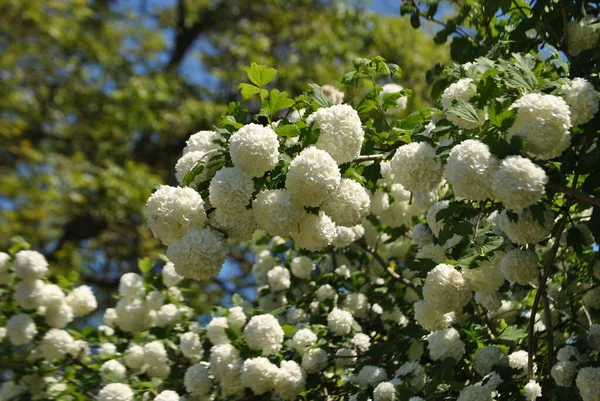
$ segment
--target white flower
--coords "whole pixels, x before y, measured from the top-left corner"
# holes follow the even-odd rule
[[[536,165],[528,159],[520,156],[511,156],[504,159],[499,168],[492,176],[492,191],[495,197],[502,202],[507,209],[518,212],[538,202],[545,192],[545,186],[549,180],[543,169]]]
[[[543,225],[535,220],[530,210],[527,209],[518,214],[518,221],[511,221],[507,211],[503,210],[498,216],[497,223],[499,227],[508,237],[510,241],[516,244],[523,245],[530,243],[536,243],[541,241],[549,235],[554,225],[554,214],[550,209],[546,208],[543,213]]]
[[[405,187],[408,191],[428,192],[435,188],[442,178],[443,170],[440,160],[436,157],[435,150],[429,144],[422,142],[414,142],[398,148],[391,161],[391,167],[396,180]]]
[[[181,351],[183,355],[193,361],[201,360],[204,352],[202,344],[200,341],[199,335],[193,332],[187,332],[180,335],[180,341],[179,346]]]
[[[217,345],[222,344],[229,343],[230,341],[227,335],[226,330],[228,326],[227,318],[223,317],[217,317],[212,319],[206,327],[207,332],[207,336],[213,345]]]
[[[421,391],[425,384],[426,379],[425,370],[423,366],[416,362],[405,362],[395,373],[395,378],[401,378],[405,376],[409,376],[409,381],[408,383],[413,390],[417,391]]]
[[[289,288],[291,284],[290,277],[290,271],[282,266],[274,266],[267,274],[267,280],[270,287],[272,291],[283,291]]]
[[[316,147],[329,153],[338,164],[349,162],[356,158],[360,153],[364,137],[364,133],[358,113],[350,105],[336,105],[319,109],[314,113],[310,115],[307,121],[315,123],[315,128],[320,128],[320,133],[316,145]]]
[[[551,159],[560,155],[570,145],[570,134],[571,122],[569,106],[562,98],[552,95],[530,93],[524,95],[513,103],[508,109],[518,109],[517,116],[512,126],[507,131],[509,142],[513,136],[521,136],[525,141],[524,150],[534,157],[543,160]]]
[[[177,273],[185,277],[200,281],[205,280],[213,276],[218,274],[227,256],[229,250],[223,235],[217,231],[210,228],[200,229],[193,229],[189,231],[181,238],[168,247],[167,252],[167,257],[171,260],[175,267]]]
[[[525,370],[528,365],[528,355],[527,351],[520,350],[512,353],[508,356],[509,366],[514,369],[520,369]]]
[[[309,251],[318,251],[330,245],[335,239],[337,235],[336,225],[326,214],[320,211],[318,215],[307,213],[300,219],[298,232],[292,235],[292,237],[298,246]]]
[[[473,129],[479,126],[477,122],[468,121],[458,116],[449,110],[456,99],[461,99],[468,102],[476,93],[475,86],[472,79],[468,78],[464,78],[455,83],[454,83],[447,87],[442,95],[441,103],[447,119],[457,126],[464,129]],[[480,121],[484,121],[487,117],[485,111],[481,110],[476,110]]]
[[[65,303],[61,303],[56,306],[48,307],[45,310],[44,315],[46,322],[50,327],[59,328],[63,328],[69,324],[74,318],[73,310],[69,305]]]
[[[72,308],[74,316],[77,317],[85,316],[93,311],[97,308],[97,301],[95,296],[92,290],[89,286],[84,285],[76,288],[67,295],[66,300],[67,304]]]
[[[337,367],[345,367],[355,365],[356,361],[357,352],[351,349],[345,348],[340,348],[335,355],[335,362]]]
[[[54,284],[46,284],[40,292],[39,299],[39,306],[44,306],[48,308],[56,308],[60,306],[66,302],[66,297],[63,291],[58,285]]]
[[[337,294],[335,290],[332,286],[328,284],[324,284],[318,288],[316,292],[316,296],[318,301],[322,302],[328,299],[333,299],[335,298]]]
[[[130,272],[122,275],[120,279],[119,286],[119,294],[124,298],[131,300],[135,299],[144,295],[145,291],[142,277],[135,273]]]
[[[597,401],[600,397],[600,386],[597,385],[600,381],[600,368],[596,367],[586,367],[579,370],[576,379],[576,384],[581,396],[584,401]]]
[[[351,380],[361,387],[374,386],[380,383],[388,380],[388,376],[386,372],[383,368],[371,365],[363,366],[358,375],[354,376]]]
[[[3,382],[0,386],[0,399],[9,401],[16,400],[22,394],[28,391],[28,387],[25,384],[21,383],[18,384],[11,380]]]
[[[396,397],[395,396],[395,387],[392,383],[388,382],[382,382],[376,386],[373,392],[373,397],[374,401],[394,401]]]
[[[187,173],[191,171],[194,167],[200,163],[203,165],[202,171],[198,173],[189,186],[193,188],[196,188],[198,184],[212,178],[220,165],[216,163],[211,163],[211,158],[215,156],[214,154],[200,151],[192,151],[184,154],[177,162],[175,166],[175,176],[179,184],[183,186],[184,179]]]
[[[383,85],[382,89],[380,93],[380,100],[383,101],[385,95],[395,93],[401,92],[403,89],[403,87],[397,84],[390,83]],[[401,111],[406,109],[408,97],[404,96],[400,96],[396,101],[396,108]]]
[[[154,401],[178,401],[181,399],[180,398],[179,394],[174,391],[170,390],[164,390],[154,398]]]
[[[202,228],[206,221],[203,198],[193,189],[162,185],[147,199],[147,204],[148,224],[152,231],[155,238],[160,239],[164,245],[169,245],[181,237],[191,228]]]
[[[32,318],[28,314],[21,313],[10,317],[6,323],[5,327],[11,343],[14,345],[23,345],[31,342],[38,332],[35,324]]]
[[[364,353],[368,350],[371,344],[370,341],[370,337],[367,335],[363,333],[358,333],[356,334],[355,334],[350,343],[360,351]]]
[[[427,337],[429,344],[430,355],[431,359],[443,361],[445,359],[450,357],[458,361],[460,361],[465,352],[465,345],[461,340],[458,331],[452,328],[431,332]]]
[[[492,293],[498,291],[506,279],[502,271],[499,267],[503,254],[500,252],[495,252],[488,260],[479,262],[477,268],[465,269],[462,272],[463,276],[469,289],[474,292],[487,293]]]
[[[102,343],[98,351],[98,354],[104,356],[112,356],[117,354],[117,349],[115,344],[108,342],[106,343]]]
[[[321,89],[323,90],[324,94],[330,98],[333,104],[341,104],[343,101],[345,95],[344,92],[342,92],[336,89],[333,85],[327,84],[323,85]]]
[[[144,353],[144,349],[142,346],[131,344],[125,352],[124,357],[124,361],[126,365],[130,368],[135,369],[141,369],[145,362]]]
[[[484,200],[492,196],[491,185],[490,185],[492,173],[498,165],[498,160],[490,152],[488,146],[477,140],[466,140],[453,147],[449,155],[445,169],[444,176],[449,181],[452,186],[455,196],[460,199],[477,200]]]
[[[272,315],[268,314],[253,316],[244,329],[244,336],[249,347],[254,350],[260,350],[266,356],[277,353],[281,348],[283,341],[284,333],[276,318]]]
[[[44,288],[46,284],[41,280],[36,280],[31,282],[26,281],[22,281],[18,282],[16,286],[14,295],[17,302],[21,308],[28,309],[32,309],[36,308],[40,306],[41,298],[41,293]]]
[[[247,318],[244,312],[243,311],[242,307],[233,307],[229,309],[229,314],[227,317],[227,322],[240,328],[243,328],[246,322]]]
[[[310,316],[305,310],[296,307],[292,307],[287,310],[286,315],[286,323],[292,326],[302,323],[308,322],[310,320]]]
[[[541,397],[542,395],[542,389],[540,385],[535,381],[534,380],[530,380],[525,386],[524,388],[526,397],[528,401],[533,401],[537,398]]]
[[[388,193],[381,190],[377,190],[373,195],[371,201],[371,207],[370,212],[376,215],[382,215],[390,206],[390,201]]]
[[[279,155],[278,146],[279,146],[278,137],[271,127],[267,127],[252,123],[241,128],[229,138],[231,158],[235,166],[239,168],[251,177],[257,177],[261,176],[267,171],[271,169],[277,164]]]
[[[274,393],[283,399],[288,401],[295,400],[300,392],[304,390],[305,384],[305,374],[301,367],[296,362],[283,360],[280,367],[277,372],[274,384]]]
[[[298,256],[294,257],[290,263],[290,268],[293,275],[298,278],[307,280],[311,278],[311,275],[314,268],[314,265],[311,258],[304,256]]]
[[[172,304],[167,304],[162,306],[161,306],[157,313],[156,320],[156,326],[161,327],[169,326],[173,326],[181,320],[181,313],[179,309],[176,305]]]
[[[224,167],[217,172],[210,182],[209,191],[209,199],[212,206],[225,212],[235,212],[245,208],[249,204],[254,188],[253,180],[238,167]]]
[[[105,325],[101,325],[97,327],[99,331],[106,336],[110,336],[114,335],[115,331],[112,327]]]
[[[423,288],[423,296],[426,303],[439,312],[444,313],[460,310],[471,298],[471,294],[466,285],[463,275],[451,265],[439,264],[427,274]]]
[[[37,251],[25,250],[21,250],[15,255],[14,264],[15,273],[22,281],[33,282],[47,273],[48,269],[48,263],[43,255]]]
[[[321,348],[312,348],[307,350],[306,350],[302,356],[302,368],[304,368],[307,373],[316,373],[326,368],[329,362],[327,352]]]
[[[580,53],[589,49],[592,49],[596,47],[600,39],[600,31],[591,25],[597,21],[592,15],[588,15],[578,21],[569,21],[566,26],[567,49],[570,54],[575,57]]]
[[[492,401],[492,389],[486,386],[474,385],[470,385],[461,390],[458,397],[457,401]]]
[[[223,137],[219,133],[212,131],[200,131],[188,137],[190,138],[186,142],[186,146],[183,150],[184,154],[191,152],[207,152],[215,150],[219,150],[221,146],[213,141],[218,140],[223,140]]]
[[[551,371],[551,375],[554,380],[558,386],[565,387],[571,387],[575,378],[577,374],[578,366],[578,362],[572,361],[565,361],[561,362],[557,362],[552,368]]]
[[[184,278],[177,273],[174,266],[172,262],[167,262],[162,270],[162,278],[163,284],[167,287],[171,287],[176,285]]]
[[[57,329],[53,328],[45,334],[40,343],[40,348],[43,355],[48,361],[51,361],[62,357],[68,354],[73,354],[77,352],[79,347],[70,334],[64,330]]]
[[[309,329],[299,329],[294,335],[292,339],[292,347],[298,352],[301,356],[307,348],[312,346],[316,344],[317,340],[317,336]]]
[[[146,330],[153,326],[155,320],[156,312],[148,307],[147,303],[139,299],[131,300],[124,298],[117,303],[116,310],[117,316],[116,325],[122,330],[130,332],[137,332]]]
[[[345,335],[349,334],[352,329],[352,324],[354,320],[351,313],[337,308],[335,308],[327,315],[327,321],[328,327],[334,334],[339,335]]]
[[[241,371],[241,380],[242,386],[249,388],[258,396],[274,389],[276,376],[277,376],[278,370],[277,366],[273,364],[265,357],[258,357],[245,360]]]
[[[360,224],[350,227],[337,226],[336,229],[337,232],[336,237],[332,244],[334,248],[339,249],[347,247],[360,238],[364,236],[364,227]]]
[[[189,367],[186,371],[184,377],[184,384],[186,391],[192,394],[197,395],[203,396],[207,395],[210,391],[212,387],[212,382],[209,376],[209,371],[204,364],[197,364]]]
[[[500,268],[508,281],[515,282],[522,285],[526,285],[536,280],[539,273],[537,256],[533,251],[529,250],[513,249],[505,254],[500,264]]]
[[[599,106],[598,93],[590,82],[582,78],[574,78],[561,88],[564,99],[570,108],[571,116],[571,121],[573,125],[579,125],[589,122],[598,111]]]
[[[433,234],[427,225],[420,223],[412,227],[411,234],[411,238],[414,243],[420,248],[427,245],[432,243],[433,239]]]
[[[290,194],[291,201],[302,206],[318,206],[326,200],[337,187],[341,180],[341,176],[335,160],[326,152],[315,147],[308,147],[291,161],[286,179],[286,187]]]
[[[9,269],[10,265],[10,257],[11,256],[6,253],[2,252],[0,252],[0,285],[5,285],[9,284],[12,279],[12,274]]]
[[[228,211],[221,209],[216,209],[210,220],[213,226],[222,230],[228,236],[229,240],[246,241],[251,239],[253,234],[256,230],[257,226],[252,210],[246,209],[242,209],[235,211]]]
[[[134,393],[128,385],[120,383],[110,383],[101,389],[98,395],[98,401],[134,401]]]
[[[592,324],[589,329],[588,334],[588,342],[591,348],[597,351],[600,351],[600,324]]]
[[[237,376],[237,380],[239,380],[240,369],[242,364],[238,350],[230,344],[223,344],[211,347],[210,364],[210,369],[215,378],[216,381],[228,383],[227,381]]]
[[[570,345],[566,345],[557,352],[556,357],[558,361],[565,362],[575,360],[580,360],[581,356],[579,352],[576,347]]]
[[[252,207],[252,211],[259,227],[271,235],[289,236],[298,230],[298,223],[300,219],[304,214],[303,208],[290,200],[290,192],[284,189],[282,190],[264,190],[257,194]]]
[[[415,259],[429,259],[437,263],[443,263],[446,259],[445,253],[445,249],[441,246],[431,243],[420,248],[415,256]]]
[[[122,382],[126,380],[127,376],[127,371],[125,367],[121,363],[116,360],[109,360],[104,363],[100,368],[100,373],[103,384]]]
[[[164,298],[161,292],[157,290],[156,290],[149,292],[146,297],[146,301],[147,305],[150,309],[156,310],[160,308],[164,303]]]
[[[476,372],[483,377],[487,375],[492,372],[494,366],[504,366],[508,365],[508,357],[498,348],[489,346],[487,347],[479,348],[475,353],[474,358],[474,362],[473,366]]]
[[[424,301],[420,300],[414,304],[414,318],[425,330],[434,331],[444,329],[450,327],[452,321],[449,314],[444,314],[436,310]]]
[[[336,224],[349,227],[358,224],[368,214],[370,207],[370,198],[369,194],[365,188],[357,182],[351,179],[343,178],[336,190],[329,194],[328,198],[321,207],[322,209]]]

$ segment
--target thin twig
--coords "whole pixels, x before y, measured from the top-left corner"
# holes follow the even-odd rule
[[[592,319],[589,313],[589,312],[585,306],[586,305],[582,305],[582,309],[588,321],[588,327],[591,327],[593,323]]]
[[[560,184],[550,182],[547,184],[547,188],[562,192],[569,197],[573,198],[588,204],[600,207],[600,198],[593,196],[570,187],[565,186]]]
[[[546,327],[546,336],[548,355],[548,366],[552,367],[555,363],[554,352],[554,342],[553,325],[548,296],[546,289],[544,288],[542,295],[542,299],[544,310],[544,323]],[[540,289],[542,288],[541,281],[542,277],[539,277],[540,283]]]
[[[355,243],[360,247],[372,255],[383,268],[396,280],[400,281],[408,287],[416,291],[416,286],[409,280],[394,271],[391,267],[379,253],[367,244],[362,240]]]
[[[368,161],[372,161],[380,159],[384,157],[384,155],[382,154],[377,154],[373,155],[365,155],[356,157],[352,162],[355,163],[359,163]]]

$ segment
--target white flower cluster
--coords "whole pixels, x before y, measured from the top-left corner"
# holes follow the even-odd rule
[[[596,27],[590,26],[597,21],[593,16],[589,15],[578,21],[569,21],[566,26],[567,49],[570,54],[575,57],[582,52],[596,47],[600,39],[600,31]]]
[[[499,215],[497,221],[498,226],[508,237],[511,242],[520,245],[539,242],[546,238],[550,233],[554,224],[554,215],[551,210],[546,208],[543,213],[543,223],[538,222],[534,217],[531,211],[527,209],[518,214],[516,221],[511,220],[506,210],[502,211]]]
[[[442,361],[447,358],[452,358],[457,361],[460,361],[465,352],[465,345],[460,338],[459,332],[454,327],[436,331],[430,333],[427,338],[429,344],[430,356],[433,360],[438,360]]]
[[[408,191],[425,192],[429,192],[437,186],[442,178],[443,170],[441,162],[436,156],[435,149],[428,144],[423,142],[414,142],[398,148],[391,161],[391,167],[396,180],[405,187]]]
[[[455,83],[454,83],[447,87],[442,95],[441,103],[447,119],[457,126],[464,129],[473,129],[479,127],[478,123],[464,119],[457,115],[451,110],[454,100],[461,99],[465,101],[468,101],[476,94],[475,85],[472,79],[468,78],[464,78]],[[478,117],[480,121],[484,121],[487,117],[485,111],[481,110],[477,110]]]
[[[492,176],[492,192],[497,199],[502,202],[507,209],[518,212],[538,202],[545,192],[545,186],[548,182],[548,178],[544,170],[526,158],[519,156],[511,156],[506,158],[501,162],[500,166]]]
[[[483,200],[492,197],[491,182],[491,175],[498,165],[498,161],[490,152],[488,146],[479,141],[469,139],[453,147],[448,158],[445,168],[444,176],[452,186],[455,196],[460,199],[477,200]]]
[[[284,336],[284,332],[276,318],[272,315],[267,314],[261,315],[253,316],[247,324],[243,332],[249,347],[254,350],[261,351],[263,355],[268,356],[276,353],[281,349]]]
[[[456,270],[453,266],[444,264],[439,264],[428,273],[423,288],[423,298],[427,304],[440,313],[446,313],[460,310],[471,298],[471,294],[466,285],[465,279],[460,271]]]
[[[571,121],[573,125],[580,125],[589,122],[598,111],[599,103],[598,93],[590,82],[582,78],[574,78],[574,79],[565,84],[561,89],[565,101],[569,107],[571,116]]]

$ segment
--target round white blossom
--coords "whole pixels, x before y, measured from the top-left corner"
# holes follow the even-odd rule
[[[434,331],[444,329],[450,327],[451,323],[451,319],[449,314],[444,314],[431,307],[426,301],[419,300],[414,305],[414,318],[425,330]]]
[[[507,131],[509,142],[513,136],[522,137],[525,142],[524,150],[535,158],[545,160],[557,157],[570,145],[570,134],[571,122],[569,106],[562,98],[552,95],[529,93],[524,95],[512,104],[508,109],[518,109],[517,116],[512,126]]]
[[[124,361],[127,366],[132,369],[141,369],[145,362],[144,355],[144,348],[139,345],[131,344],[125,352],[124,357]]]
[[[211,222],[215,227],[220,229],[226,233],[230,240],[245,241],[250,240],[257,227],[256,221],[252,212],[252,210],[242,209],[235,211],[225,211],[221,209],[217,209],[211,217]]]
[[[335,88],[335,86],[328,84],[322,86],[323,93],[331,100],[333,104],[340,104],[342,103],[345,96],[344,92],[340,91]]]
[[[77,317],[85,316],[93,311],[97,308],[97,301],[95,296],[92,290],[89,286],[84,285],[76,288],[67,295],[66,300],[67,304],[72,308],[74,316]]]
[[[41,293],[44,288],[46,284],[41,280],[36,280],[31,282],[25,281],[21,281],[16,284],[14,295],[16,300],[20,307],[26,309],[32,309],[36,308],[40,306],[41,298]]]
[[[277,164],[279,153],[278,148],[279,144],[277,135],[271,127],[251,123],[241,128],[229,138],[231,158],[235,166],[239,168],[251,177],[257,177],[261,176],[267,171],[271,169]]]
[[[439,312],[444,313],[460,310],[464,305],[470,301],[471,295],[466,285],[465,280],[461,272],[457,270],[451,265],[439,264],[427,274],[423,288],[423,296],[426,303]]]
[[[211,163],[211,158],[215,156],[214,154],[201,151],[192,151],[184,154],[177,162],[175,166],[175,176],[179,184],[183,185],[185,176],[197,165],[201,163],[203,167],[201,172],[197,174],[189,186],[193,188],[197,187],[198,184],[213,177],[220,165],[216,163]]]
[[[163,284],[167,287],[171,287],[176,285],[184,278],[176,272],[174,264],[171,262],[167,262],[164,266],[161,273],[162,277]]]
[[[392,383],[388,382],[380,382],[375,388],[373,392],[373,397],[374,401],[394,401],[396,397],[395,396],[395,387]]]
[[[290,263],[290,267],[292,274],[296,277],[307,280],[311,278],[312,272],[314,268],[314,265],[311,258],[304,256],[298,256],[294,257]]]
[[[35,324],[33,320],[29,315],[21,313],[10,317],[7,321],[5,325],[6,330],[11,343],[14,345],[23,345],[31,342],[38,332]]]
[[[317,340],[317,336],[309,329],[299,329],[294,335],[292,339],[292,347],[298,352],[301,356],[307,348],[312,346],[316,344]]]
[[[60,358],[68,354],[73,354],[77,352],[78,348],[77,344],[71,335],[67,331],[53,328],[45,334],[40,343],[40,348],[44,358],[50,361]]]
[[[395,93],[401,92],[403,89],[403,87],[397,84],[389,83],[384,85],[383,85],[379,95],[380,95],[380,100],[383,102],[385,95]],[[408,98],[405,96],[400,96],[396,101],[396,108],[401,111],[406,109],[407,105]]]
[[[157,290],[156,290],[149,292],[146,297],[146,302],[149,308],[155,310],[159,309],[164,303],[164,298],[161,292]]]
[[[464,269],[462,273],[468,288],[472,291],[482,293],[492,293],[497,291],[501,287],[505,280],[503,272],[499,267],[503,254],[499,252],[497,252],[489,258],[489,260],[479,262],[477,267],[469,269]]]
[[[412,227],[411,234],[411,238],[414,243],[420,248],[427,245],[432,243],[433,239],[433,234],[427,225],[420,223]]]
[[[330,217],[321,211],[320,211],[318,215],[307,213],[300,219],[298,232],[292,235],[292,237],[298,246],[309,251],[318,251],[328,246],[333,242],[337,235],[336,225],[333,222]]]
[[[529,250],[513,249],[505,254],[500,264],[500,268],[508,281],[515,282],[522,285],[526,285],[536,280],[539,273],[537,256],[534,252]]]
[[[564,99],[570,108],[571,116],[571,121],[573,125],[579,125],[589,122],[598,111],[599,105],[598,93],[590,82],[582,78],[574,78],[561,88]]]
[[[212,131],[205,131],[200,131],[190,136],[188,140],[186,141],[186,145],[183,150],[184,154],[191,152],[204,152],[204,153],[215,150],[219,150],[221,146],[213,141],[219,140],[223,140],[223,137],[219,133]]]
[[[459,394],[457,401],[493,401],[492,390],[486,386],[472,385],[463,388]]]
[[[9,284],[12,279],[12,274],[9,269],[10,265],[10,257],[11,256],[6,253],[2,252],[0,252],[0,285],[4,285]]]
[[[74,317],[73,310],[69,305],[65,303],[61,303],[56,306],[46,308],[44,315],[46,322],[50,327],[59,328],[63,328],[73,321]]]
[[[494,366],[508,366],[508,357],[498,348],[489,346],[487,347],[479,348],[475,353],[474,358],[474,362],[473,366],[476,372],[483,377],[487,375],[492,372]]]
[[[154,237],[160,239],[164,245],[169,245],[181,237],[191,228],[202,228],[206,221],[203,198],[196,191],[191,188],[172,187],[170,186],[162,185],[147,199],[147,204],[148,224],[153,233]]]
[[[209,376],[209,371],[204,364],[197,364],[189,367],[186,371],[184,377],[184,384],[186,391],[192,394],[197,395],[203,396],[208,394],[212,387],[212,382]]]
[[[229,249],[223,235],[217,231],[210,228],[206,228],[201,230],[195,229],[190,230],[181,238],[168,247],[167,252],[167,256],[175,266],[176,272],[182,276],[196,280],[205,280],[213,276],[218,274],[228,254]]]
[[[301,365],[307,373],[316,373],[321,371],[326,368],[329,362],[327,352],[321,348],[313,348],[306,350],[302,356],[302,361]]]
[[[488,146],[477,140],[466,140],[453,147],[449,155],[445,169],[444,176],[452,186],[455,195],[458,199],[479,200],[484,200],[492,196],[491,185],[491,175],[499,163],[497,159],[490,153]]]
[[[198,334],[193,332],[187,332],[180,335],[180,341],[179,346],[181,351],[183,355],[193,361],[201,360],[204,352],[203,347]]]
[[[363,333],[359,333],[355,334],[350,343],[357,349],[361,352],[366,352],[369,348],[371,344],[370,341],[370,337],[367,335]]]
[[[375,366],[370,365],[366,365],[359,371],[358,375],[354,376],[352,380],[358,385],[362,387],[375,386],[380,383],[388,380],[388,376],[386,372],[383,368]]]
[[[321,207],[322,209],[336,224],[349,227],[358,224],[368,214],[370,207],[370,198],[369,194],[365,188],[357,182],[351,179],[343,178],[336,190],[329,194],[328,198]]]
[[[119,294],[124,298],[131,300],[143,296],[145,293],[144,285],[142,277],[135,273],[129,272],[122,275],[120,279],[119,286]]]
[[[281,398],[288,401],[295,400],[300,392],[304,390],[305,384],[305,374],[301,367],[296,362],[283,360],[280,367],[277,372],[274,384],[274,393]]]
[[[122,382],[126,380],[127,376],[127,371],[125,367],[115,359],[104,362],[100,368],[100,373],[103,384]]]
[[[538,202],[545,192],[545,186],[549,180],[543,169],[536,165],[528,159],[520,156],[511,156],[504,159],[497,170],[492,176],[492,191],[494,195],[508,209],[518,212]]]
[[[154,398],[154,401],[179,401],[180,397],[178,393],[174,391],[170,390],[164,390]]]
[[[266,356],[277,353],[281,348],[284,336],[284,332],[276,318],[272,315],[268,314],[265,314],[252,317],[244,329],[244,336],[249,347],[254,350],[260,350]]]
[[[362,318],[366,317],[366,316],[369,311],[370,307],[367,296],[362,293],[351,293],[346,296],[343,303],[343,307],[351,311],[355,317]]]
[[[56,308],[60,306],[66,302],[66,296],[62,290],[58,285],[54,284],[47,284],[40,290],[39,301],[39,306],[43,306],[47,308]]]
[[[229,314],[227,318],[228,325],[231,324],[236,326],[240,328],[243,328],[247,320],[246,314],[244,312],[242,308],[242,307],[237,306],[239,307],[233,307],[229,309]]]
[[[116,308],[117,316],[116,325],[122,330],[130,332],[137,332],[149,329],[154,323],[156,315],[155,311],[148,307],[147,303],[138,299],[133,300],[121,299],[117,304]]]
[[[316,145],[316,147],[329,153],[338,164],[349,162],[359,156],[361,150],[364,137],[364,133],[360,119],[357,112],[350,105],[333,105],[335,106],[320,108],[307,119],[308,123],[315,122],[315,128],[320,128],[320,133]]]
[[[567,48],[569,53],[574,57],[584,51],[595,48],[600,40],[600,31],[591,25],[597,21],[592,15],[588,15],[577,21],[574,20],[567,23],[566,28]]]
[[[219,170],[211,180],[209,188],[209,198],[212,206],[225,212],[235,212],[245,208],[249,202],[254,189],[254,185],[252,179],[240,169],[236,167],[226,167]]]
[[[159,327],[172,326],[179,322],[182,318],[181,313],[179,309],[176,305],[172,304],[167,304],[161,306],[156,315],[156,325]]]
[[[337,187],[341,180],[340,172],[334,159],[326,152],[320,149],[313,147],[308,147],[292,160],[288,172],[285,185],[289,192],[291,201],[302,206],[311,206],[315,207],[324,202]]]
[[[291,284],[290,277],[290,271],[282,266],[276,266],[267,272],[267,280],[270,287],[272,291],[283,291],[289,288]]]
[[[499,227],[508,237],[510,241],[516,244],[523,245],[530,243],[536,243],[541,241],[549,235],[554,225],[553,212],[546,208],[543,213],[543,223],[537,222],[528,208],[517,215],[518,221],[512,221],[509,216],[507,211],[503,210],[498,216],[497,223]]]
[[[327,321],[328,327],[334,334],[339,335],[345,335],[349,334],[352,329],[353,318],[351,313],[337,308],[335,308],[327,315]]]
[[[430,356],[433,360],[443,360],[447,358],[452,358],[458,361],[460,361],[465,352],[465,344],[461,341],[460,336],[457,330],[453,328],[449,328],[430,333],[427,338],[429,344]]]
[[[99,391],[98,396],[98,401],[134,401],[134,393],[128,385],[120,383],[110,383],[105,386]]]
[[[396,180],[405,187],[408,191],[428,192],[435,188],[442,178],[443,170],[440,160],[436,157],[435,150],[429,144],[422,142],[414,142],[398,148],[391,161],[391,166]]]
[[[271,235],[275,235],[288,236],[298,231],[298,223],[300,219],[305,213],[302,207],[292,202],[290,198],[290,192],[284,189],[282,190],[264,190],[258,193],[253,203],[252,211],[259,227]]]
[[[446,88],[442,95],[441,103],[447,119],[457,126],[464,129],[473,129],[481,125],[476,122],[469,121],[462,118],[450,111],[449,111],[455,99],[461,99],[468,102],[476,93],[475,86],[472,79],[468,78],[464,78]],[[480,121],[484,121],[486,118],[486,113],[482,110],[477,110],[478,117]]]
[[[532,380],[531,380],[525,385],[524,389],[525,391],[525,395],[528,401],[532,401],[542,396],[542,389],[540,385],[536,381]]]
[[[13,265],[14,267],[15,273],[22,281],[32,282],[45,275],[48,270],[48,263],[44,255],[36,251],[28,250],[22,250],[16,253]]]
[[[579,390],[581,398],[585,401],[597,401],[600,397],[600,386],[597,385],[600,381],[600,368],[596,367],[586,367],[579,370],[576,379],[576,385]]]
[[[241,371],[241,382],[242,386],[249,388],[258,396],[274,389],[276,377],[278,373],[278,368],[265,357],[249,358],[243,363]]]
[[[554,380],[558,386],[565,387],[571,387],[572,385],[578,370],[578,363],[574,361],[566,361],[564,362],[558,362],[552,367],[551,371],[551,375]]]
[[[350,245],[357,240],[364,236],[365,231],[363,226],[361,224],[351,227],[336,226],[336,230],[337,232],[336,237],[332,244],[334,248],[339,249],[344,248]]]
[[[214,345],[229,343],[230,341],[227,335],[226,330],[228,327],[227,317],[217,317],[212,319],[206,327],[207,332],[207,336],[211,343]]]
[[[525,370],[528,365],[528,355],[527,351],[520,350],[512,353],[508,356],[509,366],[514,369],[520,369]]]
[[[335,362],[337,367],[345,367],[355,365],[356,361],[357,352],[354,350],[346,348],[340,348],[335,355]]]
[[[117,354],[117,348],[115,344],[108,342],[104,343],[102,343],[98,350],[98,354],[104,356],[112,356]]]
[[[373,195],[371,201],[371,205],[370,212],[376,215],[382,215],[390,206],[390,201],[388,193],[380,190],[377,190]]]
[[[405,362],[395,373],[395,378],[402,378],[405,376],[409,376],[410,379],[408,383],[411,388],[416,391],[420,391],[424,388],[425,384],[426,378],[425,370],[423,366],[416,362]]]

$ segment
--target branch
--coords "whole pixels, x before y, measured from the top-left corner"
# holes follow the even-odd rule
[[[550,181],[547,185],[548,188],[556,191],[562,192],[569,197],[573,198],[591,205],[598,206],[600,207],[600,198],[588,194],[580,191],[574,188],[565,186],[564,185],[551,182]]]
[[[544,323],[546,327],[546,336],[548,355],[548,366],[552,367],[555,363],[554,350],[554,342],[553,325],[550,307],[550,303],[546,289],[544,288],[542,295],[542,299],[544,310]],[[540,289],[541,287],[541,281],[540,283]],[[541,280],[541,277],[538,278]]]
[[[356,242],[357,245],[372,255],[377,261],[395,280],[400,281],[408,287],[416,291],[417,289],[415,285],[411,281],[396,273],[380,254],[366,243],[363,239],[360,241]]]
[[[359,163],[368,161],[372,161],[380,159],[384,157],[384,155],[382,154],[377,154],[373,155],[367,155],[359,156],[352,161],[354,163]]]

